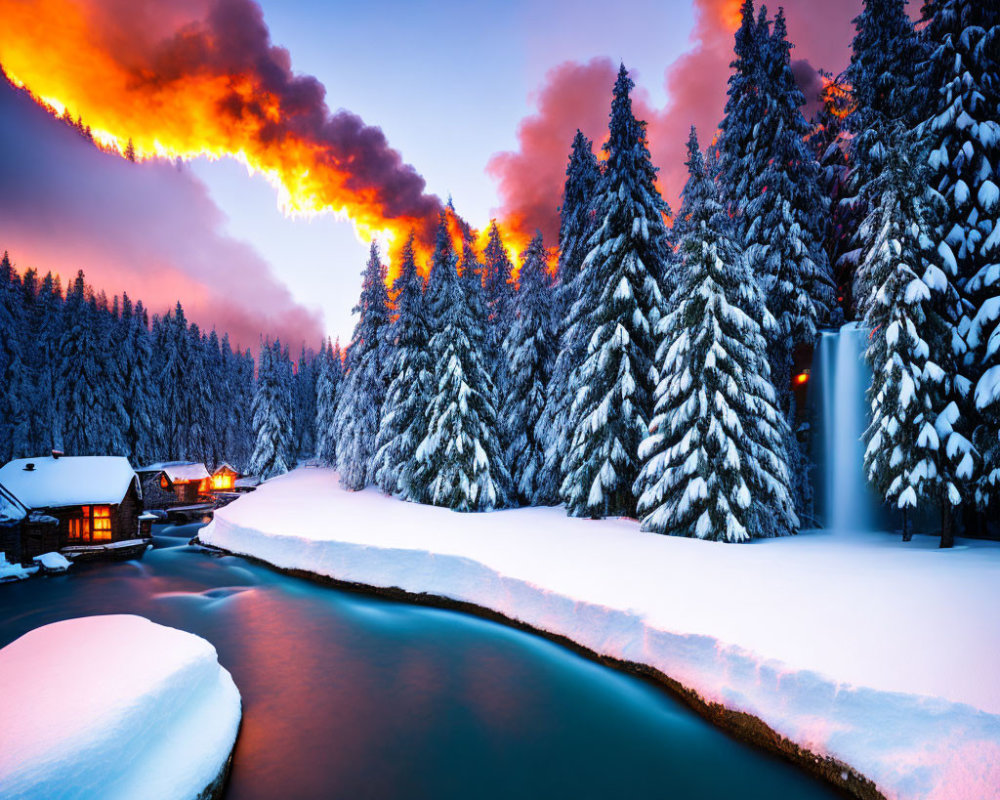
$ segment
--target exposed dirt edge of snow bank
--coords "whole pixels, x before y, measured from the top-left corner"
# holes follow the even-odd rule
[[[230,550],[203,542],[196,536],[190,542],[207,550],[238,556],[285,574],[345,590],[470,614],[543,637],[598,663],[628,672],[654,681],[697,713],[733,736],[793,763],[820,778],[848,796],[864,800],[886,800],[873,781],[837,759],[816,754],[779,734],[759,718],[749,713],[728,708],[724,704],[708,701],[692,689],[659,670],[646,664],[605,655],[582,644],[565,635],[547,630],[478,604],[424,592],[417,593],[394,586],[379,586],[340,579],[302,569],[282,567],[251,554]]]

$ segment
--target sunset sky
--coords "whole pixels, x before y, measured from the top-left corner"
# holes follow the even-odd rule
[[[245,346],[263,332],[315,346],[323,334],[348,338],[370,231],[425,225],[450,194],[460,214],[479,229],[496,215],[516,248],[537,226],[552,238],[566,156],[575,127],[600,140],[606,125],[613,74],[620,60],[634,71],[637,113],[649,120],[650,145],[667,199],[674,203],[682,181],[684,142],[691,123],[709,137],[721,116],[739,0],[634,0],[613,5],[594,2],[385,2],[328,3],[305,0],[185,0],[169,3],[129,0],[0,0],[0,65],[32,91],[123,142],[132,136],[141,155],[183,156],[183,164],[155,157],[136,165],[95,149],[8,86],[0,87],[0,244],[19,266],[70,273],[82,266],[93,284],[111,294],[125,289],[158,312],[179,298],[197,323],[226,330]],[[789,0],[784,3],[800,81],[808,90],[818,66],[836,72],[846,65],[858,0]],[[271,179],[248,173],[244,160],[271,172]],[[288,215],[280,206],[295,205],[310,212]]]

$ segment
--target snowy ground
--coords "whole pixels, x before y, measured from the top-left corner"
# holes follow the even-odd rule
[[[55,800],[59,798],[118,800],[192,800],[216,779],[233,749],[241,716],[241,700],[230,674],[219,665],[214,647],[202,638],[131,615],[109,615],[66,620],[33,630],[0,651],[0,795],[7,800]]]
[[[712,701],[756,715],[777,731],[815,752],[839,758],[875,781],[890,798],[1000,799],[1000,544],[961,540],[953,551],[938,551],[935,540],[923,536],[906,545],[886,534],[808,534],[735,546],[641,533],[632,520],[587,521],[567,518],[561,509],[528,509],[469,515],[393,500],[372,489],[353,494],[340,489],[334,471],[301,468],[216,511],[214,521],[199,534],[204,542],[275,564],[364,584],[431,593],[487,607],[610,656],[651,665]]]
[[[9,563],[6,559],[5,553],[0,552],[0,583],[11,581],[24,579],[32,575],[38,571],[38,566],[25,568],[16,563]]]

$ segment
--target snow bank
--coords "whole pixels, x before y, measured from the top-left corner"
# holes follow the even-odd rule
[[[208,544],[262,559],[278,567],[300,569],[346,581],[439,595],[489,608],[542,630],[563,635],[598,653],[652,666],[710,700],[759,717],[778,732],[814,752],[840,759],[873,780],[887,797],[1000,799],[1000,624],[1000,545],[962,540],[953,551],[940,551],[928,536],[904,545],[889,535],[812,534],[733,545],[640,533],[629,520],[589,521],[567,518],[561,509],[528,509],[464,515],[387,498],[373,489],[353,494],[340,489],[333,470],[302,469],[263,484],[258,490],[219,510],[199,538]]]
[[[6,800],[73,798],[180,800],[195,798],[219,776],[234,746],[241,715],[241,699],[229,673],[219,665],[214,647],[199,637],[131,615],[109,615],[68,620],[37,628],[0,650],[0,690],[3,694],[0,728],[0,792]]]

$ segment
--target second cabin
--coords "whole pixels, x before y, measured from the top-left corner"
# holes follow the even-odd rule
[[[141,480],[147,507],[164,508],[173,505],[194,504],[210,492],[210,474],[203,463],[183,461],[171,461],[151,464],[136,470]]]

